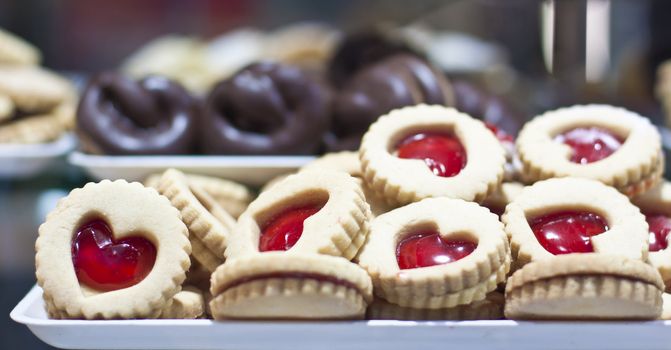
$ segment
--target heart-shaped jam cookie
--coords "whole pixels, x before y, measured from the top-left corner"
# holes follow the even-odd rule
[[[494,290],[499,282],[503,282],[510,267],[510,252],[503,226],[496,216],[487,209],[476,204],[457,199],[439,198],[430,198],[391,211],[376,217],[371,226],[371,234],[359,257],[359,264],[367,270],[373,280],[375,295],[391,303],[406,307],[440,309],[469,303],[484,299],[487,293]]]
[[[111,182],[107,180],[98,183],[90,183],[82,188],[73,190],[48,216],[46,222],[40,226],[38,239],[36,243],[36,272],[38,283],[43,289],[45,301],[50,317],[96,319],[149,318],[158,317],[173,295],[179,291],[189,265],[189,254],[191,249],[187,236],[188,232],[177,211],[166,198],[138,183],[128,183],[122,180]]]
[[[419,105],[395,110],[381,117],[370,128],[364,136],[360,150],[361,168],[368,186],[389,203],[397,206],[432,197],[448,197],[480,202],[498,188],[504,173],[505,151],[497,138],[482,122],[451,108],[436,106]]]
[[[530,183],[555,177],[577,177],[593,179],[616,188],[621,192],[631,197],[643,193],[661,180],[663,169],[663,156],[661,152],[661,138],[657,130],[648,119],[630,111],[606,105],[579,105],[546,112],[526,124],[519,134],[517,140],[517,148],[522,167],[523,181]]]
[[[263,252],[278,251],[327,254],[351,259],[357,254],[368,234],[368,227],[371,216],[370,208],[356,179],[344,172],[330,171],[305,170],[288,177],[260,194],[240,217],[225,253],[227,259]]]
[[[502,219],[506,232],[510,238],[514,267],[519,268],[531,261],[554,256],[575,253],[600,253],[619,254],[635,259],[646,259],[648,234],[645,218],[628,198],[613,188],[593,180],[569,177],[544,180],[525,188],[507,207]]]

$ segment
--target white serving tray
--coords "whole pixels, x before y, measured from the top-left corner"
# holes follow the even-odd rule
[[[114,321],[49,320],[45,314],[41,288],[35,286],[14,309],[9,316],[15,321],[24,324],[40,339],[50,345],[61,348],[78,349],[223,349],[247,350],[258,349],[290,350],[337,349],[393,350],[468,349],[513,349],[517,350],[534,349],[671,349],[671,321],[631,322],[518,322],[506,320],[496,321],[353,321],[331,322],[217,322],[209,320],[136,320]]]
[[[67,133],[54,142],[42,144],[0,144],[0,178],[24,178],[36,175],[50,166],[61,157],[65,155],[75,147],[76,141],[74,135]]]
[[[168,168],[175,168],[187,172],[205,175],[218,176],[252,186],[261,186],[276,176],[294,171],[315,158],[314,156],[119,156],[91,155],[80,152],[72,152],[67,160],[73,165],[81,168],[95,180],[110,179],[125,179],[129,181],[140,181],[150,174],[160,172]]]

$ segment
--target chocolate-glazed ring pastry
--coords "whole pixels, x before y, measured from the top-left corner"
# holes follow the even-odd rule
[[[230,78],[216,85],[206,100],[203,110],[203,126],[201,130],[202,150],[211,154],[265,155],[284,154],[313,154],[319,150],[322,136],[330,124],[329,106],[330,100],[328,90],[297,67],[269,62],[262,62],[248,66]]]
[[[341,87],[360,70],[365,67],[383,60],[388,57],[403,53],[411,54],[419,56],[419,53],[408,45],[402,40],[379,30],[370,30],[351,34],[345,37],[336,49],[329,63],[328,70],[328,77],[331,83],[337,87]]]
[[[452,87],[443,73],[425,61],[415,56],[404,54],[399,54],[363,69],[351,80],[337,97],[334,106],[334,132],[338,138],[346,141],[351,145],[351,138],[355,137],[357,147],[361,136],[378,117],[398,108],[420,104],[441,105],[450,106],[454,104],[454,96]],[[330,147],[337,149],[339,145]]]
[[[191,152],[197,130],[197,107],[192,98],[181,85],[164,77],[150,76],[138,81],[132,80],[117,73],[107,72],[99,75],[92,80],[84,92],[77,113],[77,131],[85,151],[93,153],[101,153],[119,155],[185,154]]]
[[[469,82],[459,80],[453,82],[453,88],[456,99],[456,108],[461,111],[474,117],[496,126],[504,130],[510,134],[515,135],[525,120],[500,98],[485,92]]]

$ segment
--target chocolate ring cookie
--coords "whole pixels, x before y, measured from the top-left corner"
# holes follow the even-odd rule
[[[197,126],[197,110],[193,98],[177,83],[160,76],[150,76],[137,82],[116,73],[109,72],[101,74],[92,80],[83,95],[77,113],[77,130],[85,150],[94,153],[117,154],[185,154],[191,152]]]
[[[329,99],[328,90],[317,82],[310,79],[308,75],[297,67],[269,62],[261,62],[249,66],[228,79],[216,85],[205,102],[201,137],[203,152],[213,154],[262,154],[266,155],[281,154],[307,154],[316,153],[320,146],[322,135],[329,126]]]

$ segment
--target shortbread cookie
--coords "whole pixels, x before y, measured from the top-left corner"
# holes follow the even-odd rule
[[[361,178],[360,185],[365,197],[371,208],[371,211],[374,217],[393,209],[394,207],[386,203],[385,199],[378,194],[363,181],[361,169],[361,164],[358,156],[358,152],[350,151],[342,151],[344,152],[329,153],[309,163],[301,168],[300,171],[310,170],[331,171],[342,171],[347,173],[356,178]]]
[[[0,94],[0,123],[1,123],[13,117],[15,110],[15,109],[14,105],[12,101],[8,96]]]
[[[659,318],[659,319],[664,320],[671,320],[671,294],[667,293],[663,293],[662,296],[663,303],[662,312]]]
[[[226,257],[231,258],[275,250],[302,253],[317,253],[344,257],[350,260],[356,255],[368,235],[371,213],[357,180],[344,172],[312,171],[302,171],[285,179],[267,191],[260,194],[240,217],[226,251]]]
[[[525,181],[530,182],[556,177],[574,176],[597,180],[614,187],[626,194],[632,196],[645,191],[657,182],[663,168],[660,135],[649,120],[631,111],[606,105],[579,105],[547,112],[527,123],[519,134],[517,141],[518,152],[523,165],[523,174]]]
[[[659,271],[665,283],[667,291],[671,291],[671,247],[669,247],[669,234],[671,231],[671,183],[664,181],[643,194],[632,199],[632,203],[639,207],[645,216],[649,226],[648,245],[649,254],[648,257],[649,263]]]
[[[436,106],[419,105],[395,110],[380,118],[370,128],[363,138],[360,150],[360,156],[364,177],[369,186],[384,197],[391,204],[405,204],[431,197],[448,197],[480,202],[497,189],[503,176],[505,160],[505,152],[498,140],[485,126],[482,122],[451,108]]]
[[[505,212],[505,209],[508,204],[521,193],[524,187],[521,183],[513,182],[509,182],[505,183],[502,183],[500,188],[485,199],[482,204],[483,206],[488,208],[492,212],[500,216]]]
[[[343,258],[317,254],[270,252],[229,260],[215,271],[212,278],[211,292],[214,297],[210,304],[214,319],[339,319],[362,318],[368,305],[372,300],[372,285],[369,277],[363,269]]]
[[[194,319],[202,317],[204,315],[205,305],[203,294],[199,289],[191,286],[186,286],[179,292],[174,295],[161,312],[160,318],[167,319]]]
[[[51,317],[68,318],[101,319],[152,318],[158,317],[169,301],[179,290],[189,266],[190,245],[187,236],[188,232],[177,211],[166,198],[138,183],[128,183],[122,180],[112,182],[105,180],[99,183],[89,183],[82,188],[73,190],[68,196],[62,199],[40,227],[36,247],[36,274],[38,283],[44,291],[45,301]]]
[[[228,180],[216,177],[192,174],[184,174],[190,183],[194,184],[213,198],[219,205],[222,208],[232,216],[236,218],[244,211],[253,198],[253,194],[248,188],[241,184]],[[143,182],[144,186],[157,188],[160,179],[163,174],[150,174]]]
[[[271,179],[266,183],[263,185],[259,191],[259,193],[262,193],[267,191],[291,175],[295,174],[293,173],[287,173],[289,174],[285,174],[279,175]]]
[[[184,283],[186,285],[194,286],[202,291],[209,290],[210,284],[211,272],[204,266],[194,259],[192,261],[190,269],[186,272],[186,279]]]
[[[507,283],[505,312],[506,318],[517,319],[566,319],[570,320],[589,319],[656,319],[662,312],[662,294],[664,285],[657,271],[652,267],[637,259],[631,259],[623,256],[597,253],[563,255],[539,260],[531,263],[514,273]]]
[[[0,66],[0,94],[5,95],[11,98],[17,110],[28,114],[48,112],[60,104],[68,101],[71,97],[73,88],[70,83],[61,77],[49,71],[37,67],[21,66]]]
[[[41,59],[41,53],[32,45],[11,33],[0,28],[0,65],[38,65]]]
[[[406,320],[410,321],[433,320],[495,320],[503,318],[504,298],[504,294],[497,292],[490,292],[485,299],[465,305],[460,305],[452,308],[434,309],[424,309],[404,307],[386,302],[384,299],[376,298],[367,309],[367,319],[378,320]]]
[[[210,271],[214,271],[216,267],[224,262],[224,252],[232,230],[235,225],[235,219],[228,214],[224,209],[220,207],[212,197],[195,184],[189,181],[183,173],[175,169],[167,169],[158,183],[158,191],[169,199],[173,206],[181,212],[182,219],[189,229],[189,238],[193,247],[192,257]]]
[[[507,238],[496,215],[474,203],[456,199],[435,198],[424,200],[393,210],[378,217],[372,223],[369,239],[359,257],[359,264],[367,270],[373,280],[375,295],[399,306],[438,309],[448,308],[481,300],[501,282],[505,281],[510,265],[510,254]]]
[[[633,259],[647,259],[648,251],[648,230],[645,218],[627,197],[612,188],[594,180],[578,178],[557,178],[539,182],[526,188],[506,207],[506,211],[502,218],[506,232],[510,238],[512,254],[515,268],[521,267],[528,262],[561,254],[595,252],[599,253],[620,254]]]
[[[53,141],[60,137],[66,130],[58,115],[52,114],[39,115],[23,118],[0,125],[0,144],[28,144],[45,143]]]
[[[341,37],[340,32],[332,27],[322,23],[304,22],[292,24],[269,33],[265,41],[263,55],[265,58],[299,66],[310,69],[323,69],[327,60],[331,57],[335,47]]]

